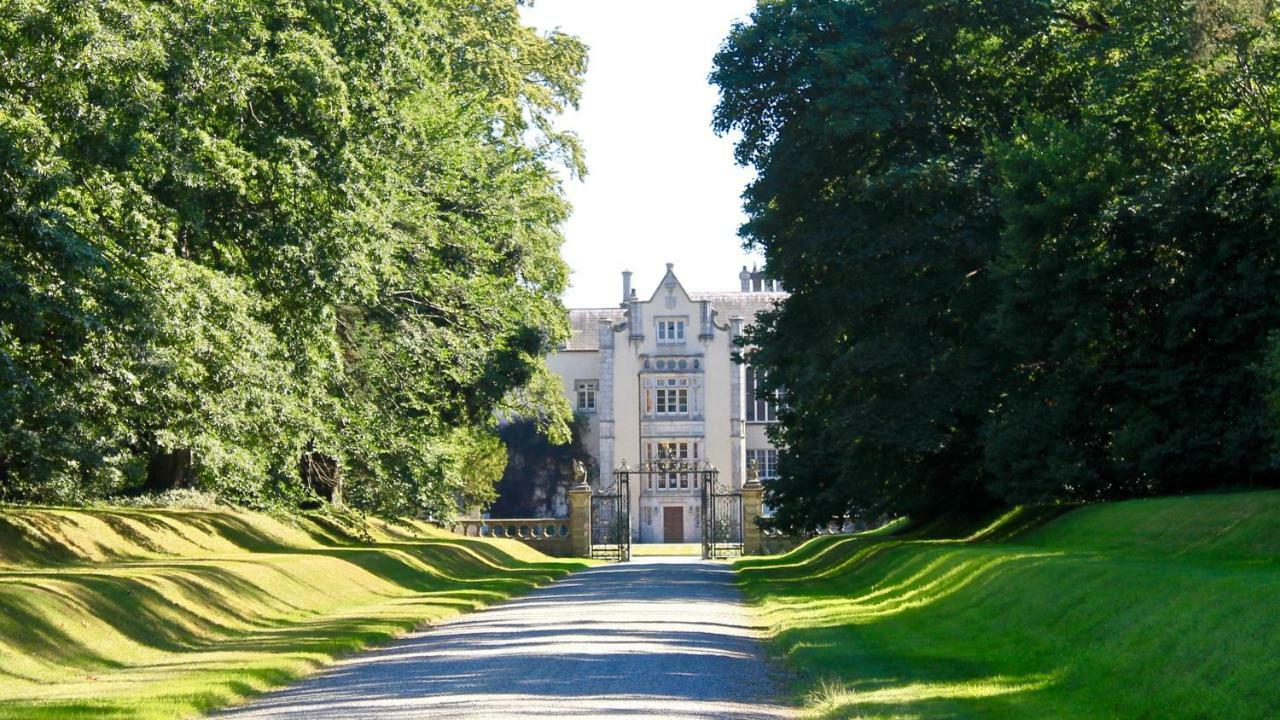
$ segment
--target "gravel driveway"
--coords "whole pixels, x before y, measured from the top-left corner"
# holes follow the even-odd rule
[[[640,558],[633,561],[585,570],[513,601],[458,618],[341,662],[330,670],[217,717],[241,720],[310,719],[532,718],[545,717],[584,718],[652,717],[669,718],[789,718],[790,710],[770,702],[779,695],[728,567],[691,558]]]

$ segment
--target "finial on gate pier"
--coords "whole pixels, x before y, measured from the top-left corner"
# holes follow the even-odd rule
[[[580,459],[573,459],[573,469],[575,480],[575,486],[579,488],[584,488],[589,487],[587,467]]]

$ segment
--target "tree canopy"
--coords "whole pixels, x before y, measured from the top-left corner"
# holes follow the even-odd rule
[[[1280,21],[1269,3],[1163,0],[1020,0],[1004,3],[861,0],[768,0],[724,42],[712,78],[721,91],[715,128],[739,133],[737,158],[758,171],[746,194],[745,240],[765,252],[768,269],[792,294],[750,332],[750,361],[765,370],[762,392],[785,390],[789,402],[773,434],[783,447],[779,480],[767,489],[783,523],[798,527],[847,513],[928,512],[1003,503],[1107,498],[1276,482],[1275,343],[1267,337],[1280,325],[1280,268],[1276,254],[1280,183],[1276,170]]]
[[[577,139],[555,128],[555,116],[576,102],[587,55],[579,40],[559,33],[540,34],[520,22],[516,0],[482,0],[461,5],[443,0],[135,0],[18,2],[0,14],[0,488],[4,498],[63,502],[139,488],[150,457],[184,447],[193,451],[196,483],[240,502],[263,503],[299,496],[298,455],[310,448],[338,459],[351,503],[375,512],[440,514],[487,495],[503,470],[494,413],[529,414],[556,437],[567,437],[571,415],[541,360],[568,332],[559,296],[567,281],[558,226],[568,213],[559,178],[583,171]]]

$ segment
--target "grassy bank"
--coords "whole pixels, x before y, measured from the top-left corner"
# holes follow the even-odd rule
[[[1128,502],[1080,508],[1041,523],[1017,512],[962,540],[891,534],[818,538],[785,555],[740,561],[737,567],[744,588],[774,633],[774,646],[796,672],[796,690],[812,716],[838,718],[1280,718],[1280,492],[1267,492]]]
[[[247,512],[131,510],[44,510],[0,509],[0,717],[15,720],[29,718],[168,718],[193,716],[287,682],[327,664],[336,657],[427,623],[518,594],[581,566],[582,562],[550,559],[518,542],[461,538],[421,524],[391,525],[375,521],[355,527],[324,518],[275,518]]]

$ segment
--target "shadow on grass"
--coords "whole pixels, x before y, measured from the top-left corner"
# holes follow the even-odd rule
[[[61,614],[82,615],[105,625],[134,643],[166,652],[193,652],[257,628],[274,626],[281,618],[310,612],[287,597],[271,594],[235,570],[239,563],[262,566],[247,558],[213,562],[187,561],[129,563],[100,571],[0,574],[0,589],[17,592],[0,592],[0,612],[5,641],[20,652],[79,666],[111,666],[55,621]],[[294,557],[318,556],[339,560],[391,585],[392,591],[383,595],[384,599],[442,593],[464,600],[461,605],[472,607],[516,594],[550,581],[564,573],[543,567],[491,566],[480,560],[473,549],[440,542],[349,549],[339,548],[294,551]],[[323,596],[329,589],[291,568],[286,558],[266,564],[266,570],[280,574],[293,586],[302,585]],[[60,612],[42,613],[31,601],[42,595],[60,606]],[[352,577],[348,571],[335,572],[336,579]],[[308,625],[320,633],[324,628]]]
[[[18,509],[0,512],[0,563],[18,567],[46,567],[92,561],[100,557],[110,561],[138,559],[159,555],[182,556],[167,541],[178,538],[199,550],[213,550],[208,541],[216,538],[244,552],[283,552],[293,548],[277,537],[235,514],[199,511],[131,510],[65,510]],[[104,534],[100,529],[83,523],[101,522],[109,531]]]
[[[1279,513],[1257,506],[1270,496],[1169,499],[1091,506],[1077,513],[1072,506],[1016,509],[978,524],[962,519],[885,537],[848,535],[817,538],[791,554],[740,561],[735,567],[742,588],[759,606],[773,633],[775,651],[787,657],[816,716],[874,718],[905,717],[1277,717],[1280,699],[1273,691],[1280,642],[1272,610],[1280,577],[1263,555],[1273,546]]]
[[[818,537],[786,555],[742,560],[735,564],[738,580],[748,596],[763,604],[774,627],[774,644],[800,672],[810,710],[823,718],[872,717],[981,717],[991,702],[1011,701],[1054,684],[1050,667],[1009,678],[983,662],[966,662],[954,652],[939,651],[926,635],[913,645],[898,641],[880,646],[881,625],[907,613],[923,612],[932,617],[956,612],[984,594],[984,588],[1040,566],[1063,553],[1044,548],[1011,546],[1006,543],[1038,528],[1064,512],[1058,508],[1019,509],[980,521],[969,519],[906,528],[900,532]]]
[[[123,666],[119,662],[83,647],[76,635],[65,624],[51,622],[46,615],[47,608],[37,601],[36,593],[19,585],[0,584],[0,636],[9,650],[22,654],[34,655],[42,660],[53,661],[77,669],[113,669]]]
[[[358,541],[340,521],[318,516],[288,519],[299,534],[291,537],[272,521],[256,527],[251,516],[202,511],[24,510],[0,512],[0,560],[11,565],[0,568],[0,647],[26,661],[0,669],[12,699],[18,687],[65,685],[69,694],[79,695],[76,678],[88,673],[109,673],[134,685],[169,682],[160,677],[203,677],[217,688],[203,699],[185,693],[178,704],[210,708],[281,683],[330,660],[417,627],[425,621],[513,597],[589,564],[579,560],[522,560],[518,550],[478,539],[445,539],[412,524],[376,528],[394,543]],[[22,717],[133,717],[111,701],[68,699],[23,712]],[[227,653],[251,660],[228,667]],[[0,716],[9,717],[5,703],[0,701]]]
[[[73,562],[81,558],[80,553],[61,539],[65,532],[65,526],[46,515],[34,513],[0,514],[0,562],[22,566],[43,566]]]

